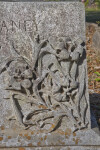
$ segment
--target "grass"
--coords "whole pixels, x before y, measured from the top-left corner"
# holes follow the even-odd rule
[[[97,9],[89,8],[87,9],[86,10],[86,22],[95,23],[97,23],[98,20],[100,23],[100,9],[99,8]]]

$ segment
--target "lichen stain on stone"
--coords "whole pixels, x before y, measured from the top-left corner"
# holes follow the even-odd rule
[[[58,133],[62,135],[66,134],[65,133],[64,131],[60,130],[58,130]]]
[[[55,124],[52,124],[50,128],[50,130],[54,129],[55,128]]]
[[[45,141],[47,138],[47,136],[45,136],[44,139]]]
[[[80,139],[78,138],[75,139],[74,137],[73,140],[77,146],[78,144],[78,143]]]
[[[41,142],[38,142],[37,145],[40,146],[41,144]]]
[[[31,134],[32,135],[35,133],[32,131]]]
[[[63,145],[66,143],[64,142],[63,142],[60,140],[58,140],[59,143]]]
[[[4,130],[6,128],[3,126],[1,126],[1,130]]]
[[[29,134],[24,134],[25,137],[29,136],[27,135]]]
[[[68,138],[71,134],[71,129],[69,128],[68,127],[65,131],[65,137]]]
[[[68,139],[70,137],[68,136],[64,136]]]
[[[41,141],[43,141],[43,138],[41,136]]]
[[[75,141],[75,138],[73,138],[73,141]]]
[[[32,145],[32,143],[29,143],[28,146],[31,147]]]
[[[40,108],[47,109],[47,107],[43,105],[39,105],[38,107]]]
[[[19,134],[19,136],[24,136],[21,134]]]
[[[0,141],[4,140],[3,139],[3,137],[0,137]]]
[[[27,139],[30,140],[31,140],[31,136],[27,136]]]
[[[8,139],[11,139],[11,136],[8,136]]]
[[[76,134],[77,133],[73,132],[73,136],[76,136]]]
[[[79,140],[79,138],[77,138],[75,142],[76,146],[78,144]]]
[[[17,150],[24,150],[26,149],[21,147]]]

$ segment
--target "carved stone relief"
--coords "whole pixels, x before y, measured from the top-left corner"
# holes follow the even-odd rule
[[[52,42],[52,40],[46,39],[41,41],[38,33],[34,38],[33,41],[30,36],[28,37],[30,41],[30,45],[32,46],[32,53],[29,53],[29,57],[24,55],[25,49],[22,48],[22,52],[18,51],[17,46],[13,39],[10,41],[11,47],[10,51],[12,51],[12,57],[7,58],[4,62],[0,70],[1,75],[5,70],[9,76],[9,83],[6,88],[7,91],[10,91],[11,95],[10,99],[12,107],[12,115],[9,119],[10,122],[12,119],[16,119],[19,124],[19,126],[25,128],[23,129],[28,129],[33,126],[39,126],[37,127],[42,128],[49,124],[53,124],[53,128],[48,132],[52,132],[59,128],[62,124],[63,118],[65,118],[71,122],[71,126],[73,127],[73,131],[75,131],[87,128],[88,124],[89,124],[88,120],[86,116],[88,105],[85,93],[86,91],[86,68],[83,64],[82,71],[79,78],[79,68],[80,60],[84,60],[83,56],[85,51],[85,44],[79,36],[74,38],[70,37],[55,37],[56,40]],[[26,111],[27,112],[23,111],[19,105],[19,101],[23,101],[30,106],[30,110]],[[80,106],[82,101],[84,103],[84,107]],[[20,31],[19,34],[23,34]]]

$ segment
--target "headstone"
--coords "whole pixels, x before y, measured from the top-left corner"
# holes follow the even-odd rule
[[[18,147],[34,147],[34,149],[70,149],[69,145],[78,146],[94,145],[94,143],[98,145],[100,139],[96,139],[98,135],[91,130],[90,114],[88,90],[87,75],[85,37],[85,12],[83,4],[78,2],[0,2],[0,147],[7,147],[5,148]]]
[[[100,59],[100,27],[97,28],[99,29],[95,31],[93,35],[93,46],[95,50],[95,51],[99,57]]]

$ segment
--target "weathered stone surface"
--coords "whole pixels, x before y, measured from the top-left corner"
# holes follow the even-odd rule
[[[15,148],[11,149],[13,148],[8,148],[6,149],[6,148],[2,150],[98,150],[100,149],[100,146],[53,146],[51,147],[37,147],[39,148],[34,147],[30,148],[32,147],[23,147]]]
[[[69,2],[78,2],[80,0],[29,0],[28,2],[58,2],[62,1]],[[28,1],[26,0],[19,0],[21,1],[17,0],[0,0],[0,1],[7,2],[26,2]]]
[[[87,84],[86,52],[85,49],[85,17],[84,8],[82,4],[78,2],[76,3],[57,2],[49,3],[37,2],[27,3],[13,2],[15,3],[0,2],[0,53],[1,51],[0,60],[0,124],[0,147],[18,147],[23,146],[43,147],[48,146],[52,148],[52,146],[82,145],[92,145],[96,144],[99,145],[100,139],[96,137],[98,136],[95,132],[91,130],[88,89]]]
[[[95,48],[95,50],[98,54],[100,58],[100,28],[98,28],[98,30],[94,33],[93,38],[93,45]]]

